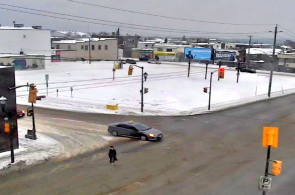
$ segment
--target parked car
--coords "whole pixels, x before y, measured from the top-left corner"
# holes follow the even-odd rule
[[[141,61],[149,61],[150,59],[150,57],[148,56],[143,56],[138,59]]]
[[[140,139],[144,141],[158,141],[162,140],[163,136],[163,133],[159,130],[153,128],[143,124],[131,121],[126,121],[128,122],[122,122],[110,124],[108,127],[108,132],[114,136],[122,136],[127,137]]]
[[[126,61],[125,59],[126,63],[132,64],[136,64],[136,61],[132,59],[126,59]]]
[[[152,59],[148,61],[148,63],[155,64],[161,64],[161,62],[154,59]]]
[[[25,116],[25,111],[23,110],[17,110],[17,118],[20,118]]]
[[[255,73],[256,73],[256,70],[252,69],[245,67],[247,68],[240,68],[241,73],[242,72]],[[236,69],[237,69],[237,68],[236,67]]]

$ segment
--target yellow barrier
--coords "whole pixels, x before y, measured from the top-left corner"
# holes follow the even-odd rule
[[[106,109],[114,110],[118,110],[118,104],[113,105],[109,104],[105,106],[108,108]]]

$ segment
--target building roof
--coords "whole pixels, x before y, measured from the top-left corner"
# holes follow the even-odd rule
[[[31,27],[18,27],[6,26],[2,26],[1,25],[0,30],[37,30]]]
[[[181,45],[167,44],[155,44],[154,47],[156,48],[160,47],[165,48],[180,48],[189,47],[193,47],[190,45]]]
[[[137,43],[148,44],[155,44],[155,42],[150,41],[146,41],[144,42],[139,42]]]
[[[250,48],[250,54],[261,54],[272,55],[273,53],[273,49],[267,48]],[[279,54],[283,51],[281,49],[275,49],[275,55]],[[249,49],[247,49],[246,51],[248,54],[249,50]]]
[[[76,42],[76,40],[61,40],[59,41],[54,41],[51,43],[62,44],[75,44]]]
[[[89,40],[89,38],[81,38],[83,39],[73,40],[66,40],[54,41],[51,43],[60,44],[70,44],[81,43],[88,42]],[[116,40],[116,38],[91,38],[91,41],[94,42],[101,41],[112,40]]]

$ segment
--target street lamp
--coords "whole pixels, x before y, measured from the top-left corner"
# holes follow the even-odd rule
[[[146,82],[148,75],[148,74],[146,71],[144,74],[144,78]]]
[[[0,99],[0,103],[2,108],[2,112],[5,112],[5,105],[7,101],[7,98],[3,96],[1,96]]]

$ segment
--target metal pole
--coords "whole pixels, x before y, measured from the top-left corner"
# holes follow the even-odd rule
[[[58,96],[58,88],[57,90],[57,98]]]
[[[266,163],[265,172],[265,176],[268,176],[269,160],[270,158],[271,146],[268,146],[267,155]],[[264,195],[266,195],[266,192],[264,191],[261,193]]]
[[[89,37],[89,64],[91,64],[91,47],[90,49],[91,43],[91,37]]]
[[[115,69],[113,69],[113,81],[115,78]]]
[[[34,109],[34,105],[32,102],[32,109],[33,113],[32,116],[33,130],[33,139],[34,139],[38,138],[36,136],[35,120],[35,114]]]
[[[209,101],[208,110],[210,110],[211,106],[211,99],[212,85],[212,76],[214,72],[211,72],[210,81],[210,86],[209,90],[210,88],[209,95]]]
[[[205,79],[207,79],[207,73],[208,67],[208,63],[206,63],[206,70],[205,75]]]
[[[189,78],[190,75],[190,70],[191,60],[189,60],[188,75]]]
[[[144,107],[143,100],[144,102],[143,97],[144,91],[143,84],[144,80],[143,82],[143,75],[144,69],[145,68],[141,67],[142,71],[142,76],[141,89],[141,112],[143,112],[143,105]]]
[[[249,36],[249,40],[248,51],[248,62],[247,63],[249,68],[250,64],[250,57],[249,59],[250,54],[249,56],[250,52],[251,44],[252,36]]]
[[[218,66],[219,64],[219,70],[221,67],[221,61],[219,61]],[[218,82],[220,79],[219,74],[218,76]]]
[[[275,28],[274,39],[273,49],[272,62],[270,75],[269,86],[268,93],[268,97],[270,97],[271,93],[272,82],[273,72],[274,63],[275,53],[276,42],[277,32],[277,24]]]
[[[9,124],[11,125],[10,128],[11,128],[10,131],[10,143],[11,157],[11,163],[14,163],[14,154],[13,139],[13,133],[14,131],[13,124]]]
[[[237,72],[237,84],[239,82],[240,68],[240,62],[238,63]]]

